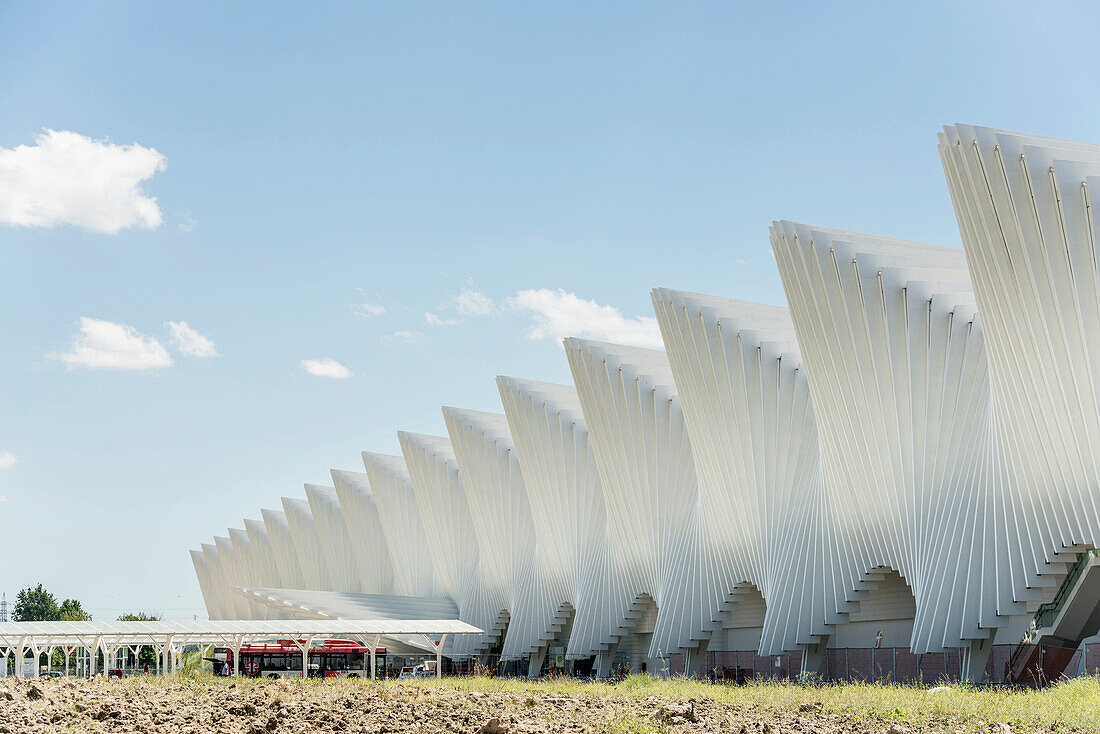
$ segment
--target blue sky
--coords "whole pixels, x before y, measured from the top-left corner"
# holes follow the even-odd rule
[[[951,245],[960,243],[935,147],[940,126],[961,121],[1100,143],[1095,4],[1025,3],[355,3],[323,7],[274,3],[0,3],[0,468],[1,591],[42,581],[59,596],[77,596],[101,619],[139,608],[182,619],[205,614],[187,551],[311,482],[329,483],[329,467],[361,471],[360,450],[398,453],[397,429],[444,433],[441,404],[499,411],[496,373],[568,382],[568,367],[556,337],[585,323],[590,337],[646,341],[650,287],[663,286],[773,303],[785,302],[766,238],[769,221],[783,218]]]

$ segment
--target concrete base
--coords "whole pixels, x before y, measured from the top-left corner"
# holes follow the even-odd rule
[[[544,646],[538,652],[530,654],[529,665],[527,676],[530,680],[540,677],[542,667],[545,661],[547,654],[547,650]]]
[[[993,638],[971,641],[970,645],[961,650],[961,666],[960,677],[962,681],[973,684],[980,683],[984,680],[987,663],[993,648]]]
[[[611,668],[613,657],[616,649],[613,647],[608,650],[600,653],[596,656],[596,676],[599,678],[608,678],[611,673]]]
[[[820,670],[827,651],[830,635],[825,635],[817,644],[810,646],[805,646],[803,650],[801,671],[799,677],[801,681],[806,681],[820,675]]]
[[[688,677],[698,677],[701,671],[703,663],[706,659],[706,654],[708,649],[709,641],[703,641],[696,650],[689,650],[685,652],[685,658],[683,674]]]

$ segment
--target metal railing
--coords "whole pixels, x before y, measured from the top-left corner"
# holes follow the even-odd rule
[[[1093,549],[1078,555],[1078,559],[1070,569],[1052,601],[1042,605],[1038,609],[1035,616],[1035,629],[1041,629],[1051,625],[1069,597],[1071,592],[1080,578],[1090,559],[1100,557],[1100,549]]]
[[[1023,639],[1014,652],[1009,662],[1009,675],[1014,678],[1022,675],[1024,671],[1018,669],[1021,662],[1035,650],[1035,644],[1038,640],[1038,630],[1052,625],[1074,589],[1090,560],[1100,557],[1100,549],[1093,549],[1080,554],[1059,587],[1053,600],[1040,606]]]

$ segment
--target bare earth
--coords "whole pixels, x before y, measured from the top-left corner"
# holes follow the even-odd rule
[[[301,732],[454,732],[497,734],[508,732],[728,732],[735,734],[833,734],[955,732],[957,727],[911,728],[827,712],[820,703],[808,703],[784,711],[701,698],[686,700],[656,697],[633,698],[583,694],[554,695],[543,692],[486,692],[362,682],[312,682],[304,684],[269,681],[215,683],[187,680],[130,679],[120,682],[67,679],[22,682],[10,679],[0,682],[0,734],[22,734],[26,732],[169,732],[175,734]],[[1011,732],[1004,724],[984,727],[991,734]]]

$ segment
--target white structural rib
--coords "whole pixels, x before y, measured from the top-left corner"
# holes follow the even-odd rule
[[[354,569],[358,576],[361,592],[371,594],[393,594],[393,573],[390,552],[383,535],[373,492],[367,474],[331,469],[331,474],[343,513],[348,535],[348,541],[354,561]]]
[[[260,583],[259,564],[247,532],[242,528],[229,528],[228,533],[233,549],[236,562],[237,571],[233,579],[233,583],[255,585]],[[250,618],[261,619],[266,616],[266,611],[263,607],[248,602],[246,606]]]
[[[316,523],[307,500],[295,498],[282,497],[281,501],[290,531],[292,540],[305,576],[305,589],[337,591],[330,579]]]
[[[536,556],[539,577],[546,581],[536,592],[522,596],[512,616],[512,625],[530,622],[541,631],[543,644],[529,653],[541,656],[550,643],[565,644],[568,659],[586,658],[599,653],[601,643],[615,634],[608,607],[609,592],[608,561],[606,509],[598,471],[576,390],[572,387],[501,376],[496,379],[527,492],[537,541]]]
[[[218,610],[216,592],[203,550],[189,550],[205,606],[210,619],[215,619]]]
[[[704,546],[717,593],[710,616],[722,624],[709,641],[708,650],[759,650],[764,654],[779,654],[811,641],[815,632],[807,622],[814,617],[823,618],[822,579],[823,571],[817,533],[821,480],[816,424],[790,316],[786,308],[656,288],[651,295],[683,409],[699,480]],[[766,601],[766,615],[762,615],[762,601]]]
[[[223,619],[232,618],[232,614],[228,592],[229,588],[222,567],[216,545],[203,542],[200,547],[204,559],[213,604],[208,604],[208,614],[211,619]]]
[[[518,620],[513,613],[520,597],[544,597],[546,584],[535,563],[536,537],[521,468],[515,452],[506,417],[501,415],[444,406],[443,414],[460,469],[466,498],[469,504],[473,531],[479,546],[480,576],[484,596],[507,613],[508,625],[501,652],[503,660],[516,659],[541,646],[542,629],[537,620],[525,612]]]
[[[434,596],[441,593],[437,587],[430,548],[410,477],[403,457],[363,452],[362,458],[375,500],[380,528],[393,565],[393,594],[409,596]]]
[[[705,586],[711,581],[702,572],[699,495],[690,445],[668,360],[663,352],[569,338],[564,343],[597,462],[607,506],[611,559],[620,583],[609,614],[621,628],[617,638],[604,641],[610,646],[626,641],[635,647],[633,654],[655,659],[680,651],[690,651],[709,635],[703,632],[709,621],[713,590]],[[623,655],[621,647],[612,654]]]
[[[1100,307],[1100,272],[1097,267],[1096,216],[1091,194],[1100,188],[1100,146],[963,125],[946,128],[940,136],[940,151],[987,339],[993,409],[993,429],[1004,471],[997,481],[996,530],[1007,534],[1008,552],[997,556],[997,612],[1014,616],[1009,642],[1026,620],[1020,613],[1048,600],[1077,552],[1100,545]]]
[[[499,601],[483,596],[479,575],[479,561],[477,541],[472,532],[472,523],[456,457],[448,438],[403,432],[398,432],[399,439],[426,534],[425,540],[430,550],[439,591],[458,605],[459,618],[487,631],[489,637],[500,618]],[[463,657],[482,650],[485,634],[456,642],[447,652],[454,657]]]
[[[279,587],[283,585],[276,563],[274,550],[267,532],[266,526],[262,520],[245,519],[244,524],[254,555],[256,575],[259,584],[265,587]]]
[[[356,566],[356,560],[345,524],[342,508],[334,488],[311,484],[305,484],[305,491],[311,514],[314,519],[319,551],[329,578],[331,590],[341,592],[362,592]]]
[[[242,569],[242,564],[230,538],[223,536],[215,536],[215,546],[217,550],[219,571],[225,587],[222,593],[225,600],[224,607],[226,614],[232,618],[239,619],[248,618],[252,612],[251,604],[231,592],[232,587],[240,585],[246,581],[246,576]]]
[[[890,569],[905,579],[916,602],[909,640],[884,639],[883,646],[908,644],[916,653],[971,647],[971,641],[988,641],[989,630],[982,625],[982,581],[986,559],[988,482],[993,456],[988,431],[988,393],[983,344],[962,250],[778,221],[772,228],[772,242],[808,375],[820,439],[824,476],[825,555],[833,574],[837,613],[854,617],[860,603]]]
[[[313,588],[306,582],[306,575],[299,558],[285,512],[261,508],[261,515],[274,556],[274,561],[279,573],[277,587],[306,589]]]

